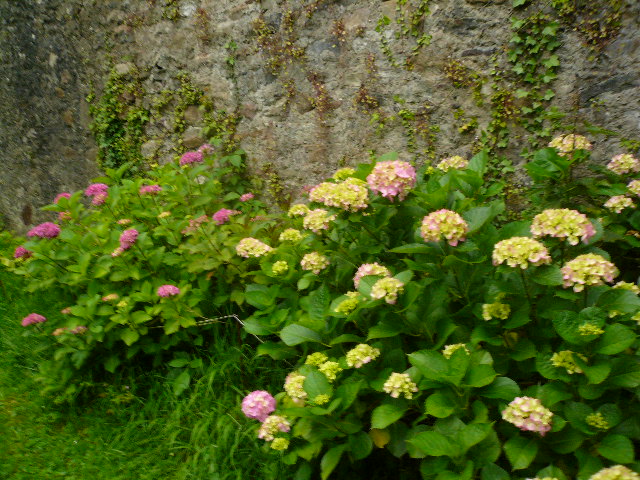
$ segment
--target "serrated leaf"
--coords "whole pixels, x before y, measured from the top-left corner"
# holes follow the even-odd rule
[[[383,429],[400,419],[407,412],[407,407],[402,403],[395,403],[391,404],[384,404],[377,407],[373,410],[371,420],[371,427],[375,429]]]
[[[338,464],[343,453],[347,445],[339,445],[328,450],[322,458],[320,462],[321,478],[323,480],[327,480],[332,472]]]
[[[489,464],[484,467],[481,472],[481,480],[511,480],[510,475],[505,470],[498,466],[494,464]]]
[[[437,418],[446,418],[454,412],[455,408],[455,404],[453,401],[449,392],[443,391],[438,391],[428,397],[425,403],[425,412],[427,415],[431,415]]]
[[[387,321],[383,321],[370,328],[367,337],[367,341],[374,339],[394,337],[403,331],[400,322]]]
[[[281,343],[271,342],[264,342],[259,344],[256,351],[256,355],[268,355],[275,360],[280,360],[294,357],[298,353],[297,350],[285,345]]]
[[[492,384],[482,390],[479,394],[483,397],[496,399],[500,399],[511,402],[516,396],[520,395],[521,391],[517,383],[508,377],[497,377]]]
[[[324,395],[331,396],[332,388],[326,376],[322,373],[316,370],[311,370],[306,375],[304,380],[303,387],[308,396],[311,401],[320,395]]]
[[[612,355],[623,351],[634,343],[636,336],[634,332],[626,326],[616,323],[606,327],[605,332],[600,337],[596,345],[596,352],[601,354]]]
[[[433,431],[420,432],[412,438],[407,441],[413,445],[413,446],[426,455],[433,456],[447,456],[454,457],[458,455],[459,449],[451,443],[449,439],[440,433]]]
[[[289,346],[297,345],[306,342],[316,342],[321,343],[321,336],[313,330],[298,324],[292,324],[283,328],[280,333],[280,337],[285,344]]]
[[[563,277],[559,266],[553,265],[549,265],[547,266],[540,266],[534,269],[529,276],[530,279],[536,283],[547,286],[560,286],[563,282]]]
[[[633,462],[635,458],[633,443],[625,436],[616,434],[612,434],[605,437],[597,447],[597,451],[604,457],[617,463],[622,464],[627,464]]]
[[[121,332],[120,338],[124,341],[127,346],[130,346],[138,340],[140,336],[138,332],[135,330],[128,328]]]
[[[627,388],[635,388],[640,386],[640,360],[636,356],[631,358],[621,358],[614,361],[612,365],[612,370],[608,378],[608,383],[615,386]]]
[[[527,468],[532,463],[536,456],[538,451],[538,444],[536,440],[515,436],[508,440],[504,445],[504,450],[513,470],[518,470]]]
[[[427,254],[433,252],[433,246],[422,244],[416,243],[408,244],[397,247],[390,250],[388,252],[395,253],[414,254],[418,253],[423,253]]]
[[[176,368],[181,368],[189,364],[189,360],[185,358],[177,358],[172,360],[167,364],[171,367]]]
[[[363,432],[359,432],[351,435],[348,438],[349,449],[352,455],[355,460],[360,460],[366,458],[371,452],[373,447],[373,443],[371,437],[367,433]]]
[[[329,305],[331,298],[330,292],[325,283],[323,283],[321,287],[309,294],[309,315],[312,320],[322,320]]]
[[[410,363],[417,368],[424,377],[430,380],[441,381],[445,381],[449,367],[446,359],[438,352],[426,350],[415,352],[408,355]]]
[[[175,378],[172,385],[173,389],[175,395],[178,396],[183,393],[184,390],[188,387],[190,383],[191,377],[188,370],[185,370],[179,375]]]
[[[475,365],[469,369],[463,381],[463,384],[469,386],[477,388],[483,387],[492,383],[495,378],[496,378],[497,374],[491,365]]]
[[[388,430],[370,429],[369,435],[373,442],[377,448],[382,448],[390,442],[391,436]]]

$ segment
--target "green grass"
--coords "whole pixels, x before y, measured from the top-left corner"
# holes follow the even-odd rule
[[[20,280],[3,271],[0,265],[0,432],[0,478],[10,480],[45,480],[62,478],[66,480],[137,480],[174,479],[178,480],[285,479],[292,478],[292,472],[280,461],[279,454],[268,450],[256,437],[258,423],[244,417],[239,407],[243,395],[254,389],[280,390],[285,372],[269,359],[255,358],[252,347],[235,345],[223,334],[210,347],[211,354],[204,372],[182,395],[176,398],[163,372],[143,372],[133,369],[119,377],[114,376],[92,389],[93,396],[71,406],[59,406],[39,394],[36,380],[39,362],[48,355],[39,338],[20,326],[20,319],[32,311],[54,315],[62,308],[53,298],[22,293]],[[268,377],[273,385],[258,383]]]

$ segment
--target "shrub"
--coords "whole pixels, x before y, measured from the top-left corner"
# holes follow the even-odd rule
[[[233,292],[241,283],[246,268],[235,252],[237,241],[268,226],[268,222],[253,223],[252,218],[264,212],[260,202],[246,197],[246,184],[241,174],[244,167],[243,151],[221,157],[194,152],[185,153],[187,160],[198,153],[199,162],[182,161],[152,169],[146,178],[120,179],[126,165],[118,171],[108,170],[108,176],[97,180],[83,192],[61,194],[45,209],[58,213],[58,223],[47,222],[32,229],[26,242],[15,250],[13,259],[4,261],[16,273],[28,278],[27,291],[46,290],[66,300],[69,306],[43,324],[46,345],[55,340],[51,360],[40,365],[48,391],[59,392],[61,399],[72,396],[87,377],[78,373],[97,375],[105,369],[113,373],[121,363],[134,362],[157,366],[165,362],[176,369],[175,388],[178,393],[189,385],[189,369],[200,369],[201,361],[193,355],[193,347],[206,347],[208,332],[202,327],[218,320],[209,318],[236,313],[228,307]],[[248,201],[239,200],[243,194]]]
[[[400,478],[448,479],[569,478],[587,479],[612,463],[636,467],[634,445],[640,438],[637,395],[640,378],[636,331],[640,301],[636,284],[613,284],[617,277],[637,279],[638,269],[625,263],[614,264],[603,246],[616,244],[621,239],[612,235],[622,221],[599,208],[600,221],[571,209],[545,209],[545,206],[569,206],[544,196],[541,183],[533,218],[502,224],[503,201],[496,197],[502,185],[483,183],[488,157],[484,152],[445,171],[423,168],[414,175],[397,176],[404,166],[393,154],[380,158],[377,165],[363,165],[320,185],[322,196],[311,191],[312,204],[292,207],[289,220],[281,224],[284,240],[255,261],[261,267],[248,275],[244,299],[257,310],[244,322],[246,331],[269,339],[258,346],[258,353],[294,363],[281,392],[273,392],[278,405],[258,434],[273,450],[284,450],[283,461],[298,465],[296,479],[309,479],[317,468],[321,478],[351,478],[358,472],[373,478],[387,478],[392,470]],[[338,195],[350,185],[365,186],[370,186],[364,209],[360,192],[357,209]],[[574,159],[549,148],[537,153],[536,161],[543,157],[570,162]],[[577,200],[565,191],[556,196],[575,206]],[[567,171],[558,181],[574,185]],[[288,268],[282,273],[273,269],[284,262]],[[587,159],[587,150],[575,151]]]

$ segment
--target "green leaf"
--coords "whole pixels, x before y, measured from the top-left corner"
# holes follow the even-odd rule
[[[449,439],[440,433],[433,431],[420,432],[412,438],[407,441],[411,444],[425,455],[434,456],[445,456],[454,457],[459,454],[459,449],[451,443]]]
[[[434,249],[433,246],[422,244],[416,243],[408,244],[388,250],[392,253],[414,254],[418,254],[423,253],[427,254],[432,253]]]
[[[568,427],[557,433],[550,433],[545,440],[545,442],[553,451],[564,455],[575,452],[580,446],[585,439],[584,435],[575,429]]]
[[[539,398],[543,405],[547,407],[551,407],[556,404],[565,400],[570,399],[572,395],[564,384],[557,382],[550,382],[536,388],[534,395],[537,398]]]
[[[346,410],[353,403],[357,397],[358,393],[365,383],[362,379],[357,381],[347,382],[341,384],[335,391],[334,398],[341,400],[341,408]]]
[[[180,368],[185,366],[189,364],[189,360],[185,358],[175,358],[168,363],[169,366],[175,368]]]
[[[408,355],[410,363],[417,368],[424,377],[430,380],[440,381],[444,381],[447,376],[449,367],[446,359],[438,352],[426,350],[412,353]]]
[[[332,472],[338,464],[343,453],[347,445],[339,445],[328,450],[322,458],[320,463],[321,477],[322,480],[327,480]]]
[[[582,344],[586,343],[590,340],[584,336],[580,335],[578,328],[581,322],[579,320],[578,314],[574,312],[566,310],[563,310],[554,312],[552,320],[554,328],[561,337],[568,342],[574,344]]]
[[[469,369],[463,381],[463,384],[472,387],[479,388],[491,384],[497,375],[497,374],[491,365],[475,365]]]
[[[581,364],[579,357],[576,361],[582,369],[585,375],[588,379],[590,384],[600,384],[607,378],[611,371],[611,365],[607,360],[597,364],[591,365]]]
[[[640,308],[640,297],[631,291],[623,289],[611,289],[604,292],[597,300],[596,305],[606,311],[610,311],[614,310],[624,313],[636,313]]]
[[[561,469],[550,465],[543,469],[542,469],[537,472],[536,477],[541,479],[546,477],[551,478],[555,478],[558,480],[567,480],[567,478]]]
[[[130,346],[138,340],[140,336],[138,332],[135,330],[129,328],[125,329],[121,332],[121,339],[125,342],[127,346]]]
[[[373,410],[371,418],[371,428],[379,429],[383,429],[400,419],[407,412],[407,408],[404,402],[398,402],[396,403],[384,404],[377,407]]]
[[[245,301],[256,308],[263,310],[273,304],[275,299],[273,294],[270,291],[270,289],[263,285],[251,284],[247,286],[245,293]]]
[[[387,320],[383,320],[383,321],[374,326],[370,328],[367,337],[367,341],[374,339],[394,337],[395,336],[402,332],[402,326],[400,322]]]
[[[366,458],[371,453],[373,445],[371,438],[367,433],[363,432],[359,432],[351,435],[348,438],[349,449],[351,452],[355,460],[360,460]]]
[[[610,355],[616,354],[622,352],[633,344],[636,338],[636,336],[634,332],[626,326],[616,323],[606,327],[605,331],[599,339],[596,345],[596,352],[601,354]]]
[[[291,324],[282,329],[280,333],[280,337],[285,344],[289,346],[297,345],[306,342],[316,342],[321,343],[321,336],[313,330],[298,324]]]
[[[513,470],[518,470],[527,468],[536,457],[538,450],[538,444],[536,440],[515,436],[508,440],[504,445],[504,450]]]
[[[615,386],[627,388],[635,388],[640,386],[640,360],[636,357],[629,357],[616,359],[615,360],[612,365],[612,369],[608,379],[608,383]]]
[[[487,150],[483,150],[474,155],[469,162],[467,169],[474,172],[478,173],[482,176],[486,171],[489,160],[489,156]]]
[[[106,370],[111,373],[115,373],[116,368],[120,365],[121,361],[120,360],[117,356],[113,355],[108,358],[104,363],[105,370]]]
[[[431,415],[437,418],[445,418],[451,415],[455,410],[455,403],[449,391],[440,390],[429,396],[425,403],[425,412],[427,415]]]
[[[332,392],[332,388],[326,376],[322,373],[314,369],[305,374],[305,377],[303,387],[308,396],[311,401],[320,395],[326,395],[330,396]]]
[[[604,457],[617,463],[622,464],[627,464],[633,462],[635,458],[633,443],[625,436],[616,434],[612,434],[605,437],[597,447],[597,451]]]
[[[481,480],[510,480],[511,478],[509,474],[505,470],[498,466],[492,463],[492,464],[487,465],[482,469],[481,474]]]
[[[553,265],[549,265],[547,266],[540,266],[532,270],[531,274],[529,276],[530,279],[536,283],[543,285],[550,286],[558,286],[563,284],[563,277],[559,266]]]
[[[586,423],[586,417],[593,413],[593,409],[584,403],[574,402],[569,402],[565,404],[564,415],[573,428],[589,435],[593,433],[594,429]]]
[[[353,334],[342,334],[335,338],[330,341],[330,345],[334,345],[342,343],[353,343],[351,342],[359,343],[363,343],[364,341],[365,340],[361,337]]]
[[[189,371],[185,370],[173,380],[173,390],[175,395],[177,396],[181,395],[184,391],[189,386],[191,378]]]
[[[486,423],[482,424],[478,422],[473,424],[466,425],[457,432],[456,437],[456,442],[462,449],[462,453],[466,453],[470,448],[484,440],[492,430],[492,424]]]
[[[325,283],[323,283],[321,287],[309,294],[309,300],[310,304],[309,309],[309,315],[312,320],[320,321],[324,319],[325,313],[329,305],[331,298],[330,292]]]
[[[143,311],[136,311],[131,314],[131,321],[136,324],[143,323],[153,318],[150,315]]]
[[[285,345],[281,343],[271,342],[265,342],[258,345],[256,352],[257,355],[268,355],[275,360],[281,360],[294,357],[297,354],[297,350]]]
[[[501,201],[494,201],[488,206],[477,207],[467,211],[462,215],[468,225],[468,233],[472,233],[480,229],[488,222],[504,211],[505,207],[504,203]]]
[[[481,397],[499,399],[511,402],[516,396],[520,395],[521,391],[517,383],[513,380],[507,377],[499,377],[494,380],[494,382],[480,392]]]

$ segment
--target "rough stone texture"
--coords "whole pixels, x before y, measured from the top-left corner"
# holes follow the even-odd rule
[[[394,37],[397,1],[343,0],[320,0],[310,18],[301,10],[315,1],[285,2],[277,0],[177,0],[178,18],[166,19],[166,0],[26,0],[22,1],[0,0],[0,210],[8,226],[19,230],[44,217],[36,211],[60,191],[82,188],[96,172],[86,97],[91,82],[99,92],[111,67],[122,73],[139,68],[149,103],[166,88],[178,88],[177,73],[188,72],[194,83],[212,99],[217,109],[239,114],[238,139],[249,155],[251,172],[259,176],[269,170],[277,173],[285,190],[295,198],[303,185],[315,183],[340,165],[365,161],[372,150],[379,153],[397,149],[403,158],[430,161],[429,151],[440,157],[454,154],[469,155],[477,133],[460,133],[453,112],[461,107],[467,117],[476,116],[482,129],[490,120],[488,107],[477,107],[469,88],[454,88],[442,69],[452,58],[487,78],[490,71],[509,67],[504,52],[511,37],[511,2],[484,0],[432,0],[419,30],[432,36],[431,43],[420,50],[412,71],[392,66],[381,50],[376,24],[383,14],[393,21],[384,34],[395,57],[401,62],[415,45],[415,39]],[[580,126],[585,120],[632,139],[640,139],[640,3],[629,0],[620,34],[593,59],[578,34],[566,28],[560,32],[560,73],[552,87],[558,96],[552,102]],[[304,59],[290,58],[276,76],[268,67],[269,49],[260,49],[255,23],[261,17],[284,46],[287,8],[295,9],[292,38],[294,46],[305,50]],[[150,123],[142,154],[148,158],[170,161],[172,119],[170,114]],[[418,137],[416,153],[409,153],[406,133],[397,115],[402,110],[428,112],[421,118],[426,126],[440,126],[432,145]],[[380,133],[353,101],[364,84],[387,117],[396,116]],[[193,149],[203,138],[203,116],[195,105],[185,111],[184,144]],[[595,144],[594,157],[602,162],[621,151],[616,138],[590,135]],[[523,132],[515,130],[506,155],[518,164],[518,152],[524,143]],[[327,88],[326,112],[318,104],[318,86]],[[529,14],[549,6],[547,2],[533,0]],[[368,72],[367,57],[375,59],[376,73]],[[493,93],[488,82],[481,88],[486,100]],[[344,34],[337,34],[336,21],[341,21]]]

